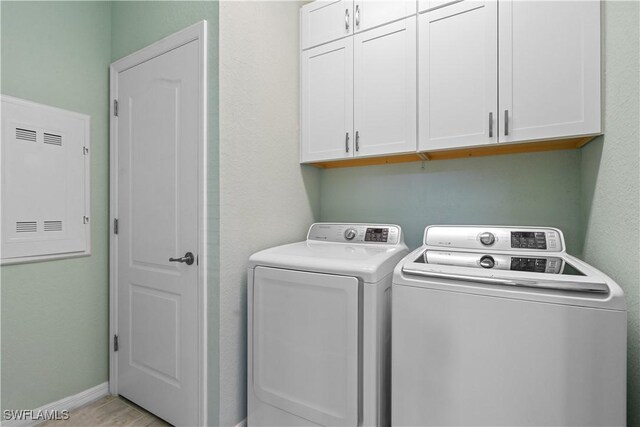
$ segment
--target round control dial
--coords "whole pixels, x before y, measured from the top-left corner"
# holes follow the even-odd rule
[[[479,235],[479,239],[480,241],[483,245],[488,246],[492,245],[495,241],[495,237],[493,233],[489,232],[484,232]]]
[[[480,260],[480,266],[481,266],[488,269],[493,268],[495,264],[493,257],[486,255],[487,256],[483,256]]]
[[[348,228],[344,233],[344,235],[345,239],[349,240],[353,240],[355,238],[357,234],[357,230],[353,228]]]

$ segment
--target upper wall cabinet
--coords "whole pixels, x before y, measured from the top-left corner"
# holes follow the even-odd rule
[[[354,18],[355,32],[363,31],[412,15],[416,13],[416,1],[394,0],[356,0],[354,3]]]
[[[600,63],[600,1],[523,1],[501,0],[499,4],[499,68],[500,142],[515,142],[542,139],[558,138],[575,135],[597,134],[601,132]]]
[[[461,157],[502,153],[578,148],[601,133],[601,45],[600,2],[591,0],[395,0],[322,0],[307,4],[301,8],[301,162],[311,162],[323,167],[337,166],[336,160],[352,159],[340,165],[352,165]]]
[[[379,155],[412,152],[416,152],[416,18],[413,16],[345,38],[303,51],[301,58],[301,162],[310,162]]]
[[[458,3],[419,15],[419,105],[420,113],[419,122],[420,134],[419,149],[423,151],[443,148],[473,146],[497,142],[497,109],[498,105],[497,76],[498,61],[496,48],[498,35],[497,16],[497,2],[490,0],[485,2],[475,1]]]
[[[509,143],[556,139],[600,133],[600,3],[592,1],[462,1],[420,14],[419,47],[419,150],[424,151],[461,148],[496,143]]]
[[[301,18],[301,40],[302,50],[325,43],[353,34],[353,0],[320,0],[307,4],[302,7],[300,12]]]

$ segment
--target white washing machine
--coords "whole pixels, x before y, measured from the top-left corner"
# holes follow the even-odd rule
[[[423,245],[401,261],[394,272],[392,320],[392,426],[413,426],[489,425],[494,426],[622,426],[626,424],[626,306],[621,288],[606,275],[565,252],[564,238],[560,230],[538,227],[451,226],[426,227]]]
[[[400,227],[395,225],[318,223],[311,226],[306,241],[277,247],[258,252],[250,257],[248,274],[248,426],[389,426],[390,346],[390,296],[393,268],[408,252]]]

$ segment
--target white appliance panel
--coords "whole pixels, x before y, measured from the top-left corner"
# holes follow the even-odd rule
[[[626,354],[623,350],[626,337],[626,315],[624,311],[605,310],[451,292],[405,286],[394,286],[392,335],[393,339],[392,426],[422,425],[624,425],[626,414]],[[415,396],[420,396],[418,406]]]
[[[252,332],[253,336],[252,360],[253,390],[257,398],[270,405],[320,425],[356,425],[358,421],[358,375],[359,283],[358,278],[263,267],[256,267],[254,271]]]

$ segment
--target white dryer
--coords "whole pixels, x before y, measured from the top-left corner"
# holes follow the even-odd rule
[[[603,273],[565,252],[563,235],[558,229],[534,227],[457,226],[426,227],[423,246],[407,256],[396,268],[393,282],[392,399],[392,426],[449,426],[453,425],[530,426],[623,426],[626,422],[626,307],[622,289]]]
[[[389,426],[390,389],[390,308],[391,280],[394,267],[408,252],[400,227],[395,225],[318,223],[311,226],[306,241],[277,247],[258,252],[250,257],[248,273],[248,426]]]

